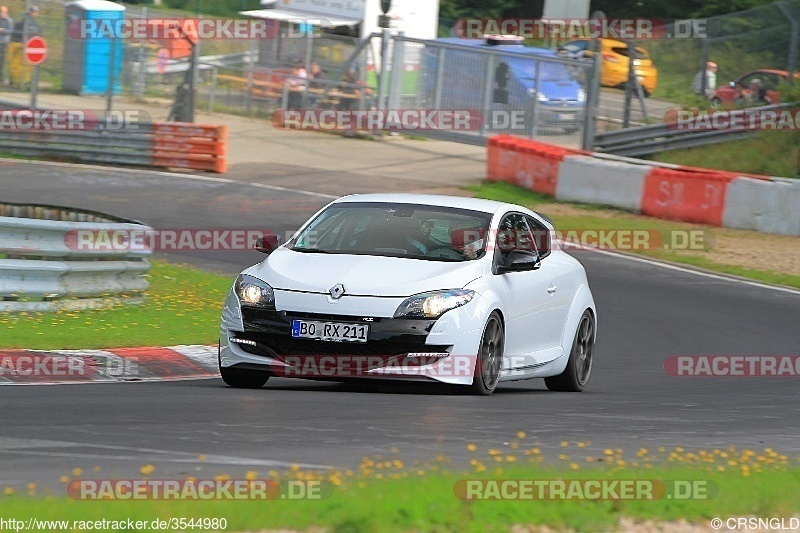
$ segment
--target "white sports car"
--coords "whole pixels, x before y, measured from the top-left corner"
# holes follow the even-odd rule
[[[559,248],[550,219],[517,205],[470,198],[403,194],[351,195],[328,204],[301,227],[287,243],[281,245],[277,235],[268,232],[254,246],[270,257],[240,273],[226,297],[220,327],[219,369],[224,382],[234,387],[259,388],[272,376],[340,380],[376,378],[422,380],[468,386],[474,393],[489,395],[500,382],[544,377],[548,390],[583,391],[590,377],[597,322],[595,305],[582,264]]]

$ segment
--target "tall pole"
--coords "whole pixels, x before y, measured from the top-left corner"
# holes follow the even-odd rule
[[[106,119],[110,116],[112,109],[115,78],[114,74],[116,58],[116,39],[112,37],[110,40],[110,50],[109,65],[106,98]]]

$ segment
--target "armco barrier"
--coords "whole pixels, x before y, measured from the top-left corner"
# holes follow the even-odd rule
[[[738,177],[729,183],[722,219],[723,226],[732,228],[753,229],[764,232],[786,235],[800,235],[800,180],[775,180],[769,181],[747,177]]]
[[[168,122],[139,123],[123,126],[101,120],[89,122],[79,129],[8,128],[0,126],[0,151],[16,154],[93,163],[117,164],[152,167],[169,167],[210,171],[220,173],[226,172],[227,127]],[[17,108],[14,112],[26,112]],[[0,101],[0,109],[5,108]]]
[[[606,205],[642,213],[660,218],[790,235],[800,235],[800,181],[753,175],[748,176],[719,170],[685,167],[567,149],[508,135],[488,139],[487,178],[491,181],[505,181],[564,200]]]
[[[107,236],[118,230],[126,235],[153,230],[149,227],[133,223],[103,222],[79,222],[0,216],[0,311],[42,311],[99,307],[110,303],[138,301],[142,291],[147,290],[148,282],[143,276],[151,266],[146,259],[152,252],[148,249],[129,249],[109,246],[102,249],[93,246],[85,250],[70,238],[81,232],[104,232]],[[58,219],[67,216],[63,211],[35,206],[34,211],[54,213]],[[6,212],[14,209],[3,206]],[[80,213],[74,215],[93,216]]]

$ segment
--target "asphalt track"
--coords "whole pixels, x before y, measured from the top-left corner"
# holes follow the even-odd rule
[[[136,476],[140,465],[153,463],[159,476],[232,474],[283,468],[293,464],[345,467],[354,466],[365,455],[388,454],[394,446],[406,460],[428,460],[441,452],[456,461],[466,458],[465,443],[502,450],[519,430],[527,432],[526,442],[539,442],[546,452],[555,455],[561,441],[591,441],[591,449],[672,446],[711,448],[729,446],[762,448],[767,446],[796,455],[800,448],[800,408],[797,378],[671,378],[662,367],[670,355],[800,355],[800,294],[698,274],[613,255],[583,252],[575,254],[586,266],[599,311],[599,337],[591,386],[582,394],[548,393],[540,380],[502,386],[489,398],[461,396],[448,389],[424,385],[347,385],[274,379],[261,391],[227,389],[219,379],[179,382],[0,387],[0,484],[35,482],[57,485],[57,477],[81,466],[92,476]],[[292,229],[329,199],[312,191],[302,193],[231,182],[106,169],[94,170],[19,162],[0,162],[0,200],[59,204],[105,211],[140,220],[158,228],[267,228],[282,231]],[[168,254],[168,258],[233,274],[261,258],[254,252]]]

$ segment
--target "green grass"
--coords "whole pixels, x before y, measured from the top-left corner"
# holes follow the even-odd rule
[[[675,230],[685,230],[689,225],[684,223],[667,221],[643,216],[634,216],[622,210],[593,205],[572,203],[567,205],[587,211],[585,215],[573,216],[563,216],[555,215],[551,217],[557,230],[575,230],[590,229],[617,230],[626,229],[670,231]],[[737,276],[771,284],[800,288],[800,276],[774,271],[722,264],[708,259],[702,250],[682,251],[652,250],[631,250],[633,253],[731,275]],[[503,182],[486,183],[467,187],[479,197],[522,205],[547,214],[547,206],[557,203],[553,198]],[[693,226],[708,232],[713,238],[713,233],[730,231],[723,228],[700,226]],[[602,210],[602,216],[597,212]]]
[[[36,498],[17,496],[0,497],[0,514],[4,517],[35,517],[46,520],[151,520],[174,517],[227,519],[227,531],[249,531],[284,528],[304,530],[315,526],[338,532],[465,531],[476,532],[507,531],[515,524],[532,524],[583,531],[609,531],[623,516],[641,520],[684,520],[704,524],[714,517],[741,516],[793,516],[800,508],[796,495],[800,489],[800,472],[797,468],[756,472],[746,475],[739,471],[707,472],[701,469],[678,467],[635,468],[611,472],[601,469],[590,469],[577,472],[533,465],[507,467],[500,472],[462,473],[435,471],[409,475],[398,479],[353,477],[332,488],[330,496],[321,500],[215,501],[76,501],[61,497]],[[454,486],[460,479],[501,479],[542,480],[555,479],[690,480],[705,482],[719,493],[712,499],[630,501],[626,500],[525,500],[465,501],[454,495]]]
[[[754,138],[689,149],[664,152],[651,156],[652,160],[661,162],[755,174],[795,178],[800,176],[800,131],[759,131]]]
[[[150,346],[165,346],[181,344],[215,344],[221,307],[226,293],[233,282],[231,278],[161,261],[153,261],[153,269],[147,274],[151,285],[143,305],[122,305],[107,309],[79,311],[0,313],[0,348],[49,349],[81,349]]]

